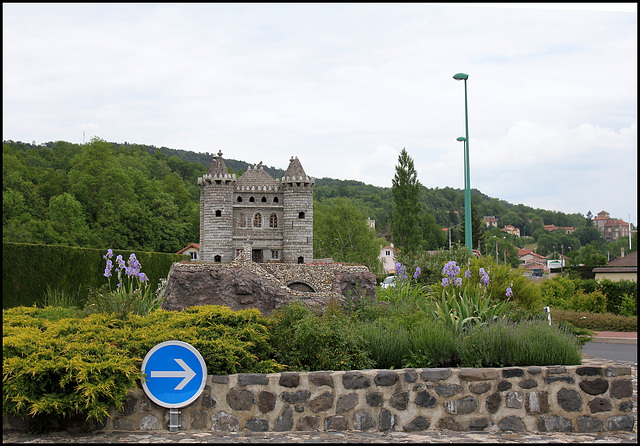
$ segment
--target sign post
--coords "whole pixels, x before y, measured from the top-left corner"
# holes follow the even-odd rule
[[[206,365],[200,353],[191,345],[183,341],[171,340],[156,345],[145,356],[142,366],[142,373],[146,375],[142,382],[143,389],[149,398],[157,404],[170,410],[169,431],[178,431],[178,409],[189,405],[199,397],[205,386],[207,375]]]

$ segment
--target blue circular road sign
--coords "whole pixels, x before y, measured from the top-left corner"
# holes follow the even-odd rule
[[[187,406],[197,399],[202,392],[206,383],[207,373],[206,365],[200,353],[191,345],[182,341],[172,340],[159,343],[149,351],[145,357],[142,366],[142,373],[146,375],[142,382],[143,389],[149,398],[157,404],[166,408],[179,408]]]

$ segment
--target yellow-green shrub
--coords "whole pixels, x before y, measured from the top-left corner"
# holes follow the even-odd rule
[[[607,298],[601,291],[595,291],[588,293],[586,293],[580,290],[577,290],[574,295],[569,298],[568,305],[569,309],[576,311],[581,311],[593,313],[606,313],[607,307]]]
[[[127,397],[128,389],[137,385],[141,377],[140,367],[147,352],[160,342],[175,339],[190,343],[202,354],[209,374],[258,373],[275,373],[285,368],[273,360],[273,350],[269,343],[269,320],[261,316],[258,310],[235,311],[223,306],[198,306],[179,312],[157,310],[144,317],[132,314],[118,316],[112,313],[96,313],[83,318],[61,316],[54,308],[18,307],[3,311],[3,412],[26,416],[47,415],[63,419],[81,416],[88,420],[102,421],[108,415],[110,407],[121,409]]]

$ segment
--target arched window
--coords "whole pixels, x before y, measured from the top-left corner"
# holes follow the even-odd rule
[[[242,228],[246,227],[246,216],[243,212],[238,215],[237,226]]]
[[[274,197],[273,201],[274,203],[278,203],[279,199],[278,201],[278,197]]]
[[[298,257],[297,263],[299,264],[303,264],[304,263],[304,259],[301,255],[301,257]]]
[[[214,262],[216,263],[220,263],[221,261],[221,257],[220,255],[216,255],[215,257],[214,255]]]
[[[266,203],[267,201],[267,200],[265,196],[264,195],[261,199],[261,202]]]
[[[237,202],[240,203],[243,201],[241,196],[238,196],[237,198]]]
[[[277,215],[274,213],[270,215],[269,222],[269,227],[272,228],[277,228],[278,226]]]
[[[222,213],[222,211],[220,210],[216,210],[215,212],[215,216],[217,217],[221,217]]]
[[[255,200],[253,196],[252,195],[249,199],[250,202],[254,202]]]
[[[260,213],[256,213],[254,216],[253,226],[257,228],[263,227],[262,226],[262,217]]]
[[[298,218],[301,219],[305,219],[305,212],[299,212]]]

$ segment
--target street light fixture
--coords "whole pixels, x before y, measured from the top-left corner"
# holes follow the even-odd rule
[[[468,75],[464,73],[457,73],[452,77],[457,80],[464,80],[465,88],[465,127],[466,131],[464,160],[465,166],[465,244],[471,253],[473,249],[471,225],[471,206],[470,185],[469,162],[469,149],[468,120],[467,93],[467,89],[466,82],[468,78]]]

